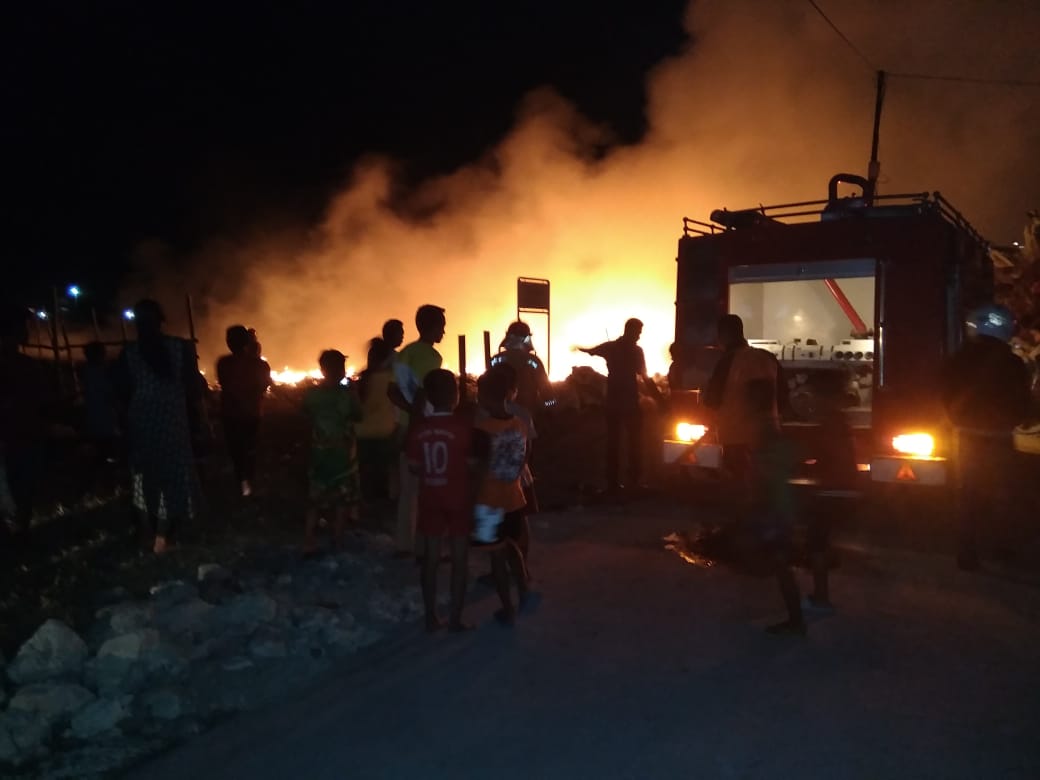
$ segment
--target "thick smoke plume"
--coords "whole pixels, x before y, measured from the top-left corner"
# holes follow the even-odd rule
[[[318,226],[261,230],[246,240],[217,240],[178,278],[164,277],[166,289],[196,290],[203,364],[210,365],[221,350],[225,325],[240,321],[257,328],[273,367],[312,368],[319,350],[333,346],[348,352],[352,366],[363,367],[365,343],[389,316],[404,320],[411,340],[414,309],[427,301],[447,308],[448,335],[441,349],[449,365],[456,366],[455,334],[468,335],[470,370],[481,363],[481,331],[490,330],[496,343],[515,314],[516,276],[546,277],[552,281],[552,365],[554,375],[566,374],[577,359],[570,348],[618,336],[626,317],[637,316],[647,323],[643,341],[651,370],[664,371],[673,331],[675,247],[683,216],[705,219],[712,209],[824,198],[827,179],[838,170],[864,174],[869,153],[875,74],[825,24],[808,3],[799,1],[712,0],[692,3],[683,22],[690,36],[685,50],[647,75],[647,135],[635,146],[611,146],[608,129],[594,126],[549,88],[536,91],[521,101],[513,130],[481,160],[400,196],[391,159],[370,159],[359,165]],[[880,133],[881,193],[941,191],[995,242],[1016,240],[1026,210],[1040,204],[1040,89],[891,79]],[[1040,7],[1034,2],[920,2],[824,0],[820,4],[876,66],[894,71],[1040,80],[1035,44]],[[530,317],[537,335],[545,335],[544,319]]]

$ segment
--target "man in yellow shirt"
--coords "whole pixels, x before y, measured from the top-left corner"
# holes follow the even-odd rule
[[[410,427],[412,420],[425,416],[426,400],[423,384],[426,377],[431,371],[441,368],[442,358],[434,345],[442,341],[446,327],[445,309],[427,303],[417,310],[415,321],[419,339],[405,346],[398,354],[393,366],[394,376],[388,388],[388,395],[391,401],[406,414],[406,425]],[[423,540],[415,533],[418,486],[417,478],[410,471],[403,453],[400,457],[400,491],[398,497],[398,507],[396,541],[398,555],[404,557],[413,553],[420,559],[423,553]]]

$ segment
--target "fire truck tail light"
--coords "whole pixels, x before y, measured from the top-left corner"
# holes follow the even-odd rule
[[[930,457],[935,449],[934,437],[927,433],[915,432],[895,436],[892,440],[892,445],[895,451],[901,454],[925,458]]]
[[[685,422],[681,422],[676,425],[675,433],[678,440],[683,442],[692,443],[697,441],[704,437],[707,431],[706,426],[698,424],[693,424]]]

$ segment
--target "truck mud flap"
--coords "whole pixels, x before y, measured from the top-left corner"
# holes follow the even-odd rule
[[[942,486],[948,483],[948,473],[947,461],[942,458],[933,458],[923,459],[907,457],[880,457],[872,459],[870,472],[872,481],[884,483],[931,486]]]
[[[683,442],[671,440],[665,440],[663,444],[663,462],[667,465],[674,465],[682,467],[697,467],[711,469],[720,469],[722,461],[722,446],[715,444],[707,444]]]

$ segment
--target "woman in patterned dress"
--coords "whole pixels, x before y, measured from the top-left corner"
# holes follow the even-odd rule
[[[117,364],[118,383],[125,406],[128,453],[134,504],[155,531],[153,550],[157,555],[166,552],[180,523],[198,512],[200,494],[192,447],[193,420],[197,420],[202,401],[194,345],[188,341],[163,334],[162,327],[165,318],[158,302],[146,299],[137,303],[133,312],[139,341],[125,346]]]

